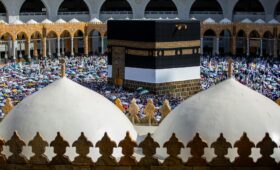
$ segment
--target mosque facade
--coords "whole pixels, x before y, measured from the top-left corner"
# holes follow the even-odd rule
[[[202,54],[241,55],[252,55],[278,57],[280,52],[279,34],[280,4],[277,0],[209,0],[176,0],[87,0],[59,0],[55,1],[47,0],[2,0],[0,3],[0,26],[1,46],[0,44],[1,59],[10,58],[58,56],[65,55],[69,56],[99,54],[106,52],[107,39],[106,20],[111,19],[179,19],[186,20],[191,19],[201,21],[201,49]]]

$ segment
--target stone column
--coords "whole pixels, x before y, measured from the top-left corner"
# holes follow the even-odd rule
[[[246,55],[249,56],[250,54],[250,39],[251,38],[247,37],[247,42],[246,51]]]
[[[22,40],[20,40],[19,43],[19,57],[21,61],[22,58]]]
[[[62,45],[61,49],[62,47],[62,52],[61,53],[64,58],[65,52],[64,45],[65,41],[62,37],[62,42],[61,47]]]
[[[200,51],[201,55],[203,55],[203,47],[204,49],[203,42],[203,36],[201,39],[201,40],[200,48],[201,52]]]
[[[60,57],[61,56],[60,53],[60,37],[58,37],[57,40],[57,56]]]
[[[13,41],[12,44],[12,48],[13,60],[16,61],[16,45],[17,41],[15,40],[11,40]]]
[[[79,37],[75,37],[77,38],[74,38],[74,52],[77,53],[78,53],[78,48],[79,44],[78,46],[79,41]]]
[[[92,45],[93,47],[92,43],[93,45],[92,40],[93,42],[92,36],[90,39],[89,37],[88,46],[88,53],[92,51],[93,51]]]
[[[216,54],[219,55],[219,37],[216,37]]]
[[[104,37],[102,35],[101,40],[101,54],[105,53],[104,52]]]
[[[8,42],[6,42],[5,45],[5,53],[4,58],[5,56],[5,62],[9,61],[8,60],[8,50],[9,52]]]
[[[278,48],[277,49],[278,45],[278,39],[276,38],[274,38],[273,47],[273,57],[276,58],[277,58],[277,54]]]
[[[88,56],[88,37],[86,34],[84,37],[84,55],[87,56]]]
[[[231,37],[231,42],[230,47],[231,45],[231,51],[232,55],[236,55],[236,37],[234,36]]]
[[[216,38],[212,37],[214,38],[211,40],[213,40],[213,44],[212,55],[215,55],[216,51],[216,44],[217,46],[216,42]]]
[[[42,40],[42,57],[45,58],[47,57],[47,41],[46,37],[43,37]]]
[[[39,40],[35,39],[33,41],[33,55],[37,60],[38,56],[38,42],[37,41]]]
[[[72,35],[71,38],[71,57],[74,57],[74,39]]]
[[[25,46],[26,50],[27,53],[26,54],[28,58],[29,61],[31,61],[31,59],[30,50],[31,52],[30,48],[31,50],[30,39],[26,39],[26,48]]]
[[[49,39],[48,42],[48,55],[51,59],[51,53],[52,55],[51,48],[51,39]]]
[[[260,42],[260,57],[264,56],[263,55],[263,39],[261,37]]]

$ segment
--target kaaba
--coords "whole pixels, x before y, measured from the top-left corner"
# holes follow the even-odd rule
[[[109,20],[107,24],[108,50],[108,82],[115,84],[113,85],[121,86],[128,89],[135,89],[142,87],[147,89],[159,95],[170,95],[176,97],[186,98],[200,91],[200,21],[166,20]]]

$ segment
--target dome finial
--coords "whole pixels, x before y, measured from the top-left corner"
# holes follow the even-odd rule
[[[60,61],[61,67],[61,76],[62,78],[66,76],[66,72],[65,59],[61,59]]]
[[[229,58],[228,61],[228,77],[231,78],[233,74],[233,70],[232,65],[233,61],[232,58]]]

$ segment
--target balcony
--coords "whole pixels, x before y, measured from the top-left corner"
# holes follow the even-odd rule
[[[89,15],[89,12],[87,11],[69,11],[65,12],[58,12],[58,15]]]
[[[178,17],[178,12],[176,11],[145,11],[145,17],[148,18],[174,18]]]
[[[132,11],[101,11],[100,14],[100,20],[105,21],[109,19],[109,18],[118,19],[123,19],[128,18],[132,19],[133,18],[133,14]]]
[[[203,14],[201,15],[219,15],[223,14],[222,11],[191,11],[190,14],[193,15],[199,14],[199,15]]]
[[[22,12],[21,11],[20,16],[43,16],[47,14],[46,12]]]

